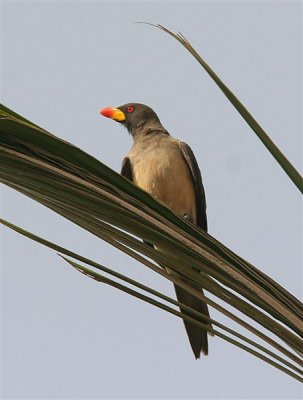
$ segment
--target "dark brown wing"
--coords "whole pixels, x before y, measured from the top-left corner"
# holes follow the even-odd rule
[[[131,181],[132,181],[132,172],[130,159],[127,157],[125,157],[122,162],[121,173],[121,175],[125,177]]]
[[[195,190],[197,213],[197,225],[207,232],[206,200],[201,174],[198,164],[191,148],[185,142],[180,142],[180,148],[190,170],[194,185]],[[207,331],[196,327],[185,321],[184,322],[186,329],[195,357],[198,358],[201,351],[206,355],[208,354],[208,342]],[[191,295],[183,289],[175,285],[175,289],[178,301],[179,301],[193,308],[208,317],[210,317],[207,304]],[[187,282],[194,288],[197,290],[201,290],[202,295],[204,290],[192,282]],[[181,311],[186,312],[181,307]]]
[[[189,146],[185,142],[180,142],[180,148],[190,170],[192,177],[194,185],[196,198],[197,214],[197,225],[206,231],[207,231],[206,201],[204,187],[203,188],[201,173],[197,162],[193,152]]]

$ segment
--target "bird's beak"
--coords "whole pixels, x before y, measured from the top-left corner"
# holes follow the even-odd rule
[[[108,118],[110,118],[116,121],[120,122],[124,122],[126,118],[125,119],[125,115],[120,109],[108,107],[101,110],[100,109],[100,114]]]

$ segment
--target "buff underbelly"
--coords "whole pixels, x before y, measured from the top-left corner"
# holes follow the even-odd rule
[[[183,157],[175,157],[171,159],[158,156],[154,154],[152,158],[146,156],[142,159],[132,161],[133,182],[178,213],[183,216],[186,215],[194,222],[196,222],[196,202],[194,188],[191,175]]]

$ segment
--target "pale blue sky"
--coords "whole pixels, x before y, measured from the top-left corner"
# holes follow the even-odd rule
[[[170,133],[188,143],[194,151],[202,172],[207,196],[209,228],[211,234],[275,279],[295,295],[302,298],[302,211],[300,194],[253,133],[193,58],[171,38],[150,27],[132,23],[136,21],[158,22],[183,33],[250,110],[289,159],[300,169],[302,159],[302,2],[97,2],[24,2],[4,1],[2,8],[2,99],[7,106],[65,140],[74,143],[117,171],[131,144],[131,139],[119,125],[98,115],[99,109],[106,106],[117,106],[127,102],[143,102],[153,107]],[[4,228],[2,234],[2,396],[6,399],[239,399],[298,399],[302,394],[301,386],[289,377],[217,338],[210,338],[210,356],[194,361],[181,320],[80,275],[66,266],[56,254]],[[173,287],[132,260],[30,200],[7,188],[2,188],[2,217],[20,226],[173,295]]]

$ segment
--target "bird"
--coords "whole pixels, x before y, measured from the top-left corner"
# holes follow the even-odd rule
[[[121,175],[128,179],[176,212],[187,220],[207,231],[206,199],[201,174],[197,161],[192,150],[189,145],[171,136],[163,126],[154,110],[145,104],[137,103],[128,103],[118,107],[107,107],[100,110],[100,114],[125,126],[133,139],[133,144],[127,155],[122,162]],[[183,320],[192,350],[196,359],[200,358],[200,354],[208,355],[208,343],[207,330],[196,326],[187,321]],[[206,303],[187,292],[181,287],[174,284],[177,300],[182,303],[193,308],[209,318],[209,311]],[[183,281],[203,294],[203,289],[197,284],[182,277]],[[187,311],[179,307],[183,313],[190,315]],[[204,323],[211,326],[209,322]]]

